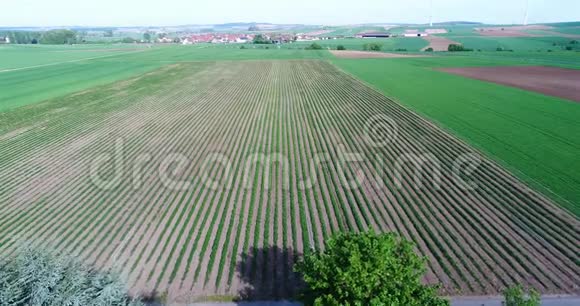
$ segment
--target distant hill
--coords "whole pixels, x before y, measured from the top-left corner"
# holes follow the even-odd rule
[[[451,21],[447,22],[444,22],[434,23],[434,27],[436,25],[444,26],[448,26],[467,25],[482,25],[484,24],[480,22],[462,21]]]

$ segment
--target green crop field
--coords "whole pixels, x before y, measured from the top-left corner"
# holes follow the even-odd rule
[[[574,102],[436,71],[445,67],[540,65],[580,69],[579,52],[554,51],[438,53],[428,57],[371,59],[338,59],[327,50],[303,50],[298,43],[283,46],[267,45],[175,45],[0,46],[0,257],[12,256],[24,242],[73,254],[97,268],[114,268],[122,274],[134,294],[155,295],[183,304],[217,297],[246,297],[265,300],[294,298],[302,283],[291,267],[307,250],[322,250],[326,239],[339,231],[393,231],[416,243],[416,251],[428,259],[424,282],[441,284],[441,295],[498,295],[505,287],[519,282],[547,294],[569,294],[577,291],[580,200],[580,104]],[[427,44],[423,39],[387,39],[383,50],[403,48],[413,51]],[[340,43],[355,51],[370,40],[345,40],[319,41],[331,48]]]
[[[316,43],[320,45],[324,48],[336,49],[338,45],[342,45],[348,50],[363,50],[365,44],[374,43],[381,45],[383,51],[394,51],[402,49],[409,51],[419,51],[428,45],[428,42],[421,38],[416,38],[397,38],[375,39],[370,38],[368,39],[338,39],[315,41],[310,41],[298,42],[284,45],[283,47],[292,49],[305,48],[313,43]]]
[[[560,50],[562,45],[567,45],[572,40],[571,38],[555,37],[453,37],[452,39],[463,44],[465,47],[477,50],[479,49],[485,51],[495,51],[498,47],[506,50],[523,51],[535,51]]]
[[[123,45],[83,45],[63,46],[31,45],[0,45],[0,72],[5,70],[16,69],[26,67],[33,67],[45,65],[52,65],[64,62],[73,62],[93,58],[104,58],[114,56],[120,54],[145,50],[143,46]]]
[[[0,47],[0,97],[0,111],[7,110],[34,103],[58,96],[123,79],[149,71],[171,63],[195,61],[222,60],[296,59],[315,58],[321,59],[331,57],[327,51],[314,51],[265,49],[261,48],[255,49],[251,46],[244,50],[237,46],[214,46],[210,44],[198,46],[165,46],[133,50],[133,45],[55,47],[57,46],[35,46],[31,47],[11,46]]]

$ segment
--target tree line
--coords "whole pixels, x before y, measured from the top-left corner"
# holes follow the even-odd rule
[[[0,37],[7,37],[11,43],[18,44],[49,44],[53,45],[72,44],[80,42],[79,36],[76,31],[61,29],[56,30],[52,30],[43,32],[39,31],[0,31]]]

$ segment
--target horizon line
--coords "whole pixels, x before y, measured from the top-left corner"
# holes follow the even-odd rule
[[[369,25],[418,26],[429,26],[429,23],[395,22],[396,23],[384,22],[372,22],[356,23],[334,24],[320,24],[298,23],[282,23],[260,22],[245,22],[241,21],[239,22],[211,23],[163,25],[0,25],[0,28],[65,28],[141,28],[154,27],[158,28],[167,27],[207,26],[225,25],[234,24],[258,24],[285,26],[315,26],[322,27],[326,26],[337,27],[346,26]],[[433,22],[433,26],[442,24],[457,23],[491,25],[521,25],[521,23],[487,23],[478,21],[460,20],[452,20],[448,21]],[[580,20],[568,20],[564,21],[558,21],[536,22],[528,23],[528,25],[551,24],[580,22]]]

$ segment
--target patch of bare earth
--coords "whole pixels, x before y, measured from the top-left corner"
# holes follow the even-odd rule
[[[431,36],[427,36],[421,37],[425,40],[429,42],[428,46],[422,49],[423,50],[427,50],[425,49],[432,48],[434,52],[435,51],[448,51],[448,49],[449,45],[454,44],[461,44],[457,42],[444,37],[429,35]]]
[[[580,92],[579,88],[580,80],[580,70],[551,67],[533,66],[522,66],[518,67],[480,67],[458,68],[445,68],[439,70],[471,78],[519,88],[565,99],[580,102]]]
[[[350,51],[334,50],[329,51],[335,56],[339,58],[349,58],[354,59],[361,58],[404,58],[423,57],[425,56],[420,55],[401,54],[393,53],[373,52],[367,51]]]

